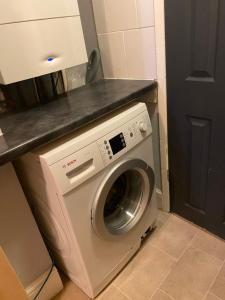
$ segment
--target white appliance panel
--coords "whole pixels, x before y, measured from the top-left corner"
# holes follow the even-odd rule
[[[77,17],[71,17],[47,19],[27,22],[14,23],[5,25],[0,25],[0,36],[1,40],[0,49],[0,83],[7,84],[50,73],[57,71],[76,65],[82,64],[87,61],[87,56],[80,17],[76,16]]]
[[[42,19],[44,19],[59,17],[72,16],[79,15],[79,10],[77,0],[34,0],[0,0],[0,24],[20,22]]]

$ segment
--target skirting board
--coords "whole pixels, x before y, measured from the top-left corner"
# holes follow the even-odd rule
[[[38,300],[49,300],[56,296],[63,288],[63,285],[61,279],[57,270],[56,267],[54,267],[50,276],[48,280],[43,289],[38,297]],[[32,299],[36,296],[41,287],[49,273],[50,269],[34,281],[31,285],[26,288],[26,292],[29,298]]]

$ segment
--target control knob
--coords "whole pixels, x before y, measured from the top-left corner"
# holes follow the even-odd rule
[[[141,121],[140,123],[139,121],[138,127],[141,133],[143,134],[147,132],[147,124],[145,122]]]

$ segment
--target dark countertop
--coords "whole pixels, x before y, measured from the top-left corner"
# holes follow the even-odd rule
[[[36,147],[54,140],[80,128],[113,111],[131,102],[137,98],[150,91],[158,85],[155,81],[129,80],[101,80],[69,92],[53,102],[43,105],[21,112],[11,114],[0,119],[0,127],[4,134],[0,139],[0,165],[11,161]]]

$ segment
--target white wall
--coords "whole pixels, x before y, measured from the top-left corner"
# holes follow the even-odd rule
[[[160,135],[156,127],[152,129],[156,131],[160,144],[161,164],[156,164],[156,168],[161,168],[162,186],[156,188],[162,189],[162,207],[165,211],[169,211],[170,207],[168,178],[167,174],[168,170],[167,137],[167,106],[166,83],[165,37],[164,6],[164,0],[92,0],[99,44],[101,52],[104,76],[105,78],[136,79],[157,79],[158,85],[158,108]]]
[[[154,0],[92,0],[98,37],[99,45],[101,52],[104,76],[106,78],[140,79],[156,79],[156,56],[155,37],[154,4]]]

